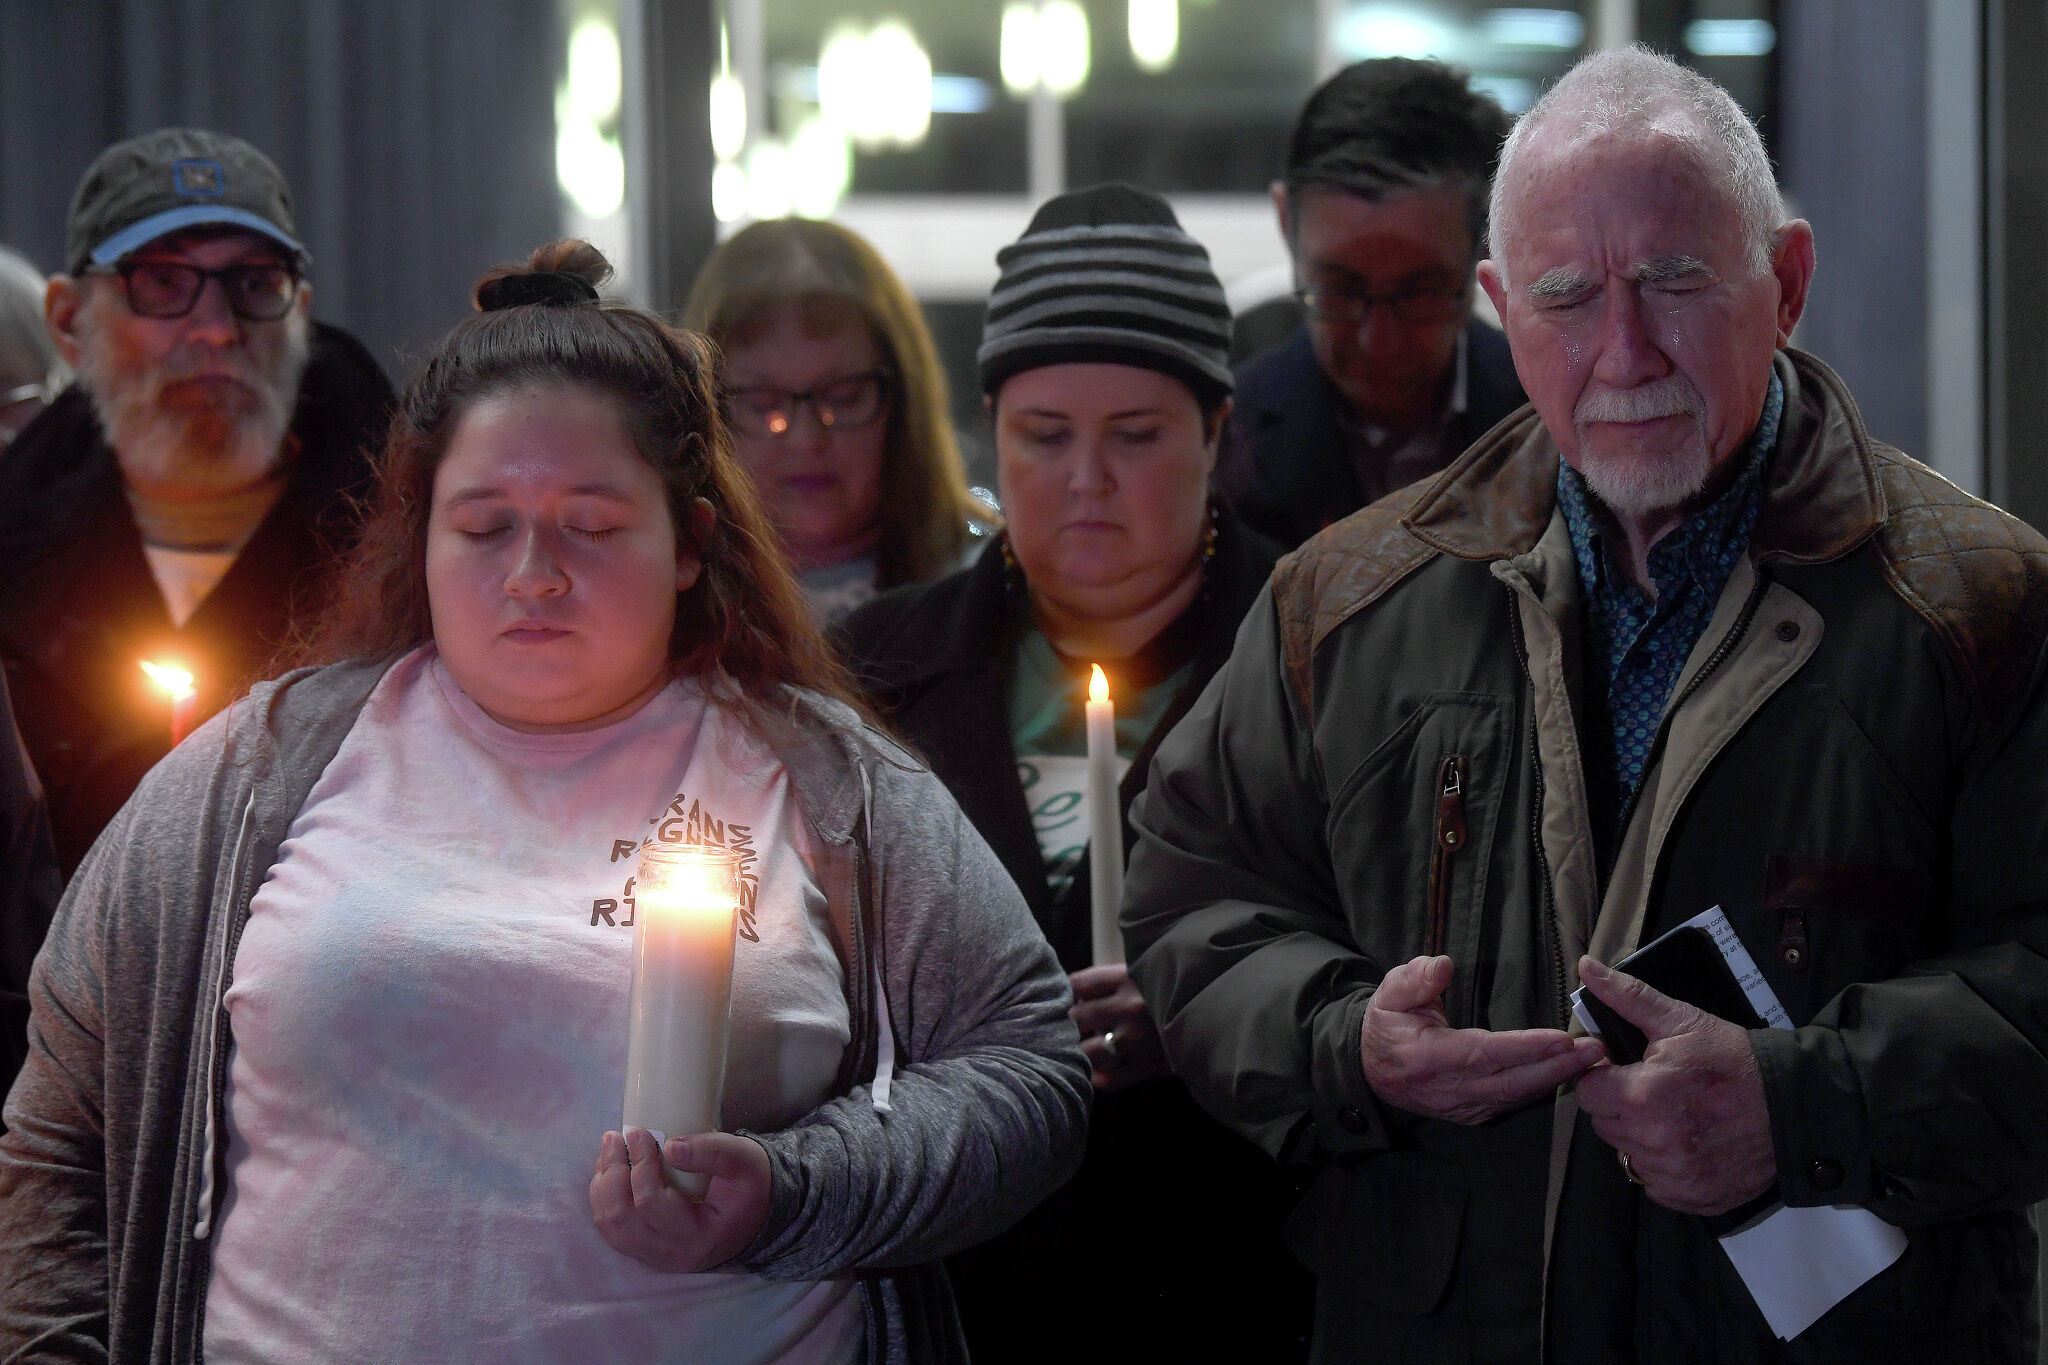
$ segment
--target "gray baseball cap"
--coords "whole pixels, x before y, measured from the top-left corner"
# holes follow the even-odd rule
[[[165,128],[115,144],[104,151],[87,170],[74,196],[68,216],[66,270],[75,275],[91,265],[108,266],[137,248],[164,235],[194,227],[218,225],[245,228],[275,242],[304,262],[309,254],[295,236],[290,191],[275,163],[243,139],[199,129]]]

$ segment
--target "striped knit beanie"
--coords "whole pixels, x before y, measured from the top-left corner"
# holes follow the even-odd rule
[[[1226,398],[1234,388],[1228,357],[1232,316],[1205,249],[1182,230],[1169,204],[1156,194],[1127,184],[1110,183],[1061,195],[1041,206],[1022,237],[997,253],[1000,276],[990,301],[977,359],[983,391],[992,397],[1009,377],[1026,370],[1064,363],[1118,363],[1156,370],[1184,381],[1205,405]]]

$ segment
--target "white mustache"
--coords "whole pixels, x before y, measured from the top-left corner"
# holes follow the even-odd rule
[[[1582,426],[1589,423],[1637,423],[1675,416],[1700,417],[1704,412],[1704,403],[1697,391],[1682,375],[1673,374],[1629,389],[1591,391],[1582,396],[1574,411],[1574,424]]]

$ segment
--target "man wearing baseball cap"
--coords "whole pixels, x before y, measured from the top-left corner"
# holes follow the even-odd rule
[[[297,236],[290,192],[276,165],[246,141],[212,132],[170,127],[114,145],[101,154],[82,178],[69,211],[65,272],[50,279],[44,307],[51,336],[78,379],[0,454],[0,649],[25,743],[47,790],[59,857],[68,870],[179,732],[223,706],[323,600],[334,555],[355,533],[350,495],[364,490],[368,459],[388,412],[392,390],[375,361],[355,339],[310,319],[309,255]],[[193,699],[177,705],[184,684],[173,674],[167,687],[142,669],[144,661],[190,675]]]

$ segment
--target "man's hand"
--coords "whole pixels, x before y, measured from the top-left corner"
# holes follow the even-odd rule
[[[1070,1011],[1082,1035],[1082,1049],[1092,1068],[1092,1083],[1099,1092],[1115,1092],[1168,1073],[1163,1048],[1145,1002],[1123,963],[1090,966],[1070,975],[1070,983],[1076,1003]]]
[[[1451,958],[1421,957],[1390,970],[1367,1005],[1361,1031],[1361,1060],[1366,1080],[1383,1102],[1414,1114],[1466,1124],[1477,1124],[1548,1094],[1602,1060],[1604,1052],[1594,1039],[1576,1039],[1560,1030],[1532,1029],[1508,1032],[1449,1028],[1440,998],[1454,977]]]
[[[702,1173],[710,1177],[702,1203],[689,1199],[668,1181],[654,1135],[643,1128],[604,1134],[589,1197],[595,1226],[609,1246],[657,1270],[682,1273],[709,1270],[735,1257],[751,1243],[766,1219],[771,1174],[767,1152],[752,1139],[719,1132],[672,1139],[667,1143],[667,1163],[679,1171]]]
[[[1777,1172],[1764,1087],[1746,1029],[1662,994],[1633,977],[1587,958],[1580,960],[1580,978],[1593,994],[1644,1033],[1649,1042],[1643,1061],[1630,1066],[1603,1066],[1578,1079],[1575,1097],[1600,1137],[1628,1158],[1628,1168],[1653,1201],[1680,1212],[1712,1216],[1739,1207],[1775,1184]]]

